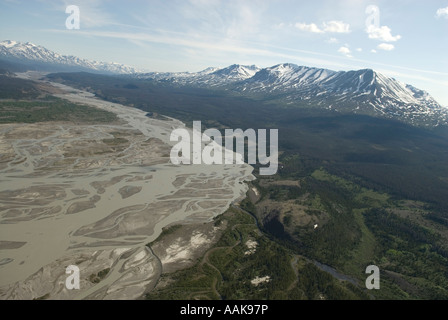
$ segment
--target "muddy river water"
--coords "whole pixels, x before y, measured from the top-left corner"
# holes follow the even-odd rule
[[[55,83],[50,83],[62,92],[56,96],[70,101],[90,105],[115,113],[120,120],[112,123],[90,125],[69,123],[7,124],[0,127],[0,299],[33,299],[37,298],[70,299],[134,299],[140,297],[156,280],[161,271],[158,260],[145,245],[158,237],[164,227],[178,223],[197,223],[208,221],[226,210],[232,203],[241,199],[249,188],[244,182],[254,179],[251,165],[173,165],[168,158],[173,143],[168,140],[173,129],[186,126],[176,119],[159,120],[148,117],[143,111],[98,99],[92,94]],[[68,290],[65,284],[67,276],[65,272],[68,265],[77,265],[80,270],[81,283],[79,290]],[[30,78],[33,74],[20,74],[24,78]]]

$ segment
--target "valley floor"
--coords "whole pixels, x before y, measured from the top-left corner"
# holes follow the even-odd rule
[[[171,256],[157,256],[144,245],[156,239],[165,227],[178,223],[196,224],[206,222],[225,211],[232,203],[244,197],[248,186],[242,182],[253,179],[251,167],[247,165],[221,166],[174,166],[169,161],[170,143],[169,136],[173,128],[185,126],[175,119],[159,120],[147,117],[145,112],[96,99],[90,94],[57,84],[52,84],[62,91],[58,96],[73,103],[88,105],[116,114],[118,119],[114,122],[93,124],[64,122],[14,123],[0,125],[1,170],[0,195],[1,210],[0,233],[0,299],[134,299],[139,297],[156,283],[161,272],[161,263],[191,259],[189,251],[203,247],[214,237],[217,230],[207,234],[193,233],[192,246],[178,252],[178,247],[170,247]],[[65,283],[67,265],[79,266],[81,279],[79,290],[67,290]]]

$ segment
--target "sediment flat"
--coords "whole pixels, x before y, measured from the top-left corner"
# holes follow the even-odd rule
[[[59,84],[47,83],[58,88],[58,97],[74,102],[88,105],[115,113],[120,120],[105,124],[77,124],[61,122],[48,122],[32,124],[0,124],[0,256],[0,299],[32,299],[45,297],[51,299],[135,299],[142,295],[157,279],[161,272],[161,262],[145,245],[158,237],[164,227],[177,223],[189,224],[206,222],[225,211],[233,202],[243,198],[248,188],[244,181],[253,180],[252,167],[248,165],[172,165],[168,155],[173,143],[168,140],[172,129],[186,127],[176,119],[161,120],[149,118],[144,111],[97,99],[92,94]],[[69,264],[80,267],[81,290],[68,290],[65,286],[66,268]]]

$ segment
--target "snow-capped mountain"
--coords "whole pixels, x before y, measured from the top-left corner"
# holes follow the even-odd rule
[[[212,73],[212,75],[225,81],[230,81],[232,82],[241,80],[245,80],[251,78],[258,72],[262,69],[254,65],[250,66],[244,66],[235,64],[228,67],[216,71]]]
[[[0,42],[0,59],[16,62],[27,65],[31,65],[36,68],[44,70],[73,71],[89,71],[113,74],[130,74],[138,72],[138,70],[128,66],[117,63],[110,63],[94,61],[91,61],[73,56],[67,56],[58,54],[43,47],[28,42],[24,43],[8,40]]]
[[[138,78],[143,79],[149,79],[158,81],[169,82],[175,84],[210,87],[223,86],[248,79],[254,76],[257,72],[261,70],[260,68],[254,65],[250,66],[244,66],[236,64],[222,69],[211,67],[199,72],[195,73],[184,72],[180,73],[146,73],[137,75]]]
[[[233,65],[223,69],[210,68],[198,73],[192,73],[138,74],[139,78],[150,79],[180,85],[185,85],[209,88],[220,88],[224,90],[239,94],[247,95],[265,100],[272,100],[292,107],[296,105],[306,105],[333,110],[337,112],[352,113],[371,115],[392,118],[415,124],[427,124],[436,125],[448,123],[448,109],[443,107],[426,92],[392,78],[387,77],[371,69],[352,71],[334,71],[326,69],[315,68],[286,63],[262,69],[255,66],[249,66]]]
[[[270,95],[280,96],[286,103],[292,105],[305,102],[311,105],[321,106],[338,111],[374,115],[379,115],[392,118],[398,118],[407,122],[439,124],[448,122],[448,109],[444,108],[426,92],[383,75],[371,69],[352,71],[337,71],[299,66],[292,64],[281,64],[260,71],[253,77],[239,84],[234,90],[247,93],[261,94],[266,97]]]

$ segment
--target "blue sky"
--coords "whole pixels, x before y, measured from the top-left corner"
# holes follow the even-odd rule
[[[22,0],[0,0],[0,40],[13,40],[38,44],[65,55],[73,55],[92,60],[118,62],[149,71],[200,71],[210,66],[223,67],[236,63],[266,67],[285,62],[302,65],[340,70],[371,68],[427,91],[441,103],[448,106],[448,0],[390,0],[319,0],[309,1],[287,0],[122,0]],[[68,5],[77,5],[80,10],[80,30],[70,30],[66,29],[66,19],[70,16],[65,12]]]

